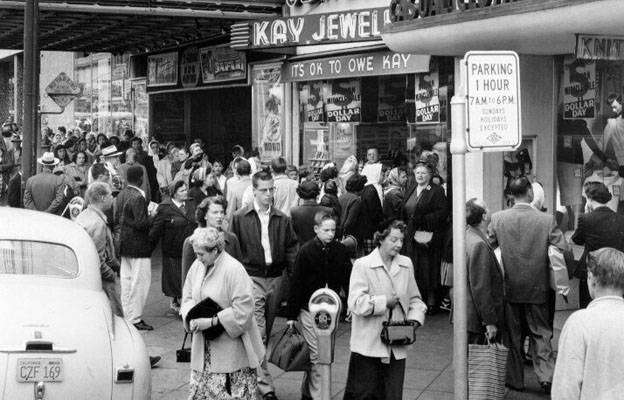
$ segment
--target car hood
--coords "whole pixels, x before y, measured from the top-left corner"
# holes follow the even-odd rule
[[[104,293],[91,290],[79,290],[55,287],[51,285],[8,284],[0,283],[0,315],[2,315],[2,329],[0,329],[0,370],[7,368],[9,374],[0,377],[0,387],[12,395],[27,389],[32,394],[32,385],[16,383],[15,376],[16,360],[21,358],[40,357],[63,358],[65,379],[62,383],[50,385],[50,395],[55,392],[59,397],[54,396],[50,398],[70,398],[70,391],[79,388],[89,387],[92,393],[99,393],[95,398],[110,398],[112,377],[110,319],[110,310]],[[42,349],[37,345],[48,345],[52,343],[52,351]]]

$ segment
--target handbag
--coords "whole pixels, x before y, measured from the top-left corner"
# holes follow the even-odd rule
[[[191,348],[185,348],[185,344],[188,336],[188,332],[185,332],[185,333],[182,345],[180,349],[176,350],[176,362],[183,363],[187,363],[191,361]]]
[[[500,343],[493,343],[488,340],[488,344],[485,345],[469,344],[468,366],[469,400],[502,400],[505,394],[506,363],[509,349]]]
[[[307,343],[302,335],[296,327],[292,325],[292,328],[287,327],[273,348],[268,361],[284,370],[288,372],[295,371],[305,371],[309,369],[310,362],[309,349]]]
[[[389,345],[410,345],[414,343],[416,339],[416,322],[407,320],[406,318],[402,321],[393,321],[392,318],[393,309],[390,309],[388,321],[384,321],[382,324],[381,339],[382,343]],[[399,305],[405,314],[402,306],[399,301]]]

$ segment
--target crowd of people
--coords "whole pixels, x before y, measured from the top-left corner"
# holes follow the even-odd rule
[[[172,143],[162,145],[154,140],[146,145],[130,131],[121,139],[62,129],[50,138],[49,149],[37,160],[43,170],[27,180],[18,202],[9,205],[67,216],[85,228],[98,250],[103,287],[115,312],[141,330],[154,329],[142,316],[150,287],[153,250],[160,246],[162,258],[162,293],[170,299],[171,311],[182,318],[185,330],[191,334],[191,399],[220,398],[223,393],[242,399],[278,399],[267,361],[267,347],[276,316],[281,312],[290,326],[297,325],[310,349],[310,368],[304,375],[302,399],[319,399],[322,393],[316,332],[307,306],[310,295],[319,288],[330,287],[345,299],[351,324],[350,359],[344,399],[401,399],[408,346],[387,343],[380,333],[385,321],[409,321],[420,328],[426,316],[447,308],[453,284],[451,218],[446,184],[430,158],[417,158],[401,165],[384,165],[376,148],[368,149],[365,163],[350,156],[340,168],[330,162],[316,174],[290,165],[280,156],[263,165],[255,152],[246,154],[241,146],[233,146],[231,162],[210,160],[200,140],[186,148]],[[513,390],[524,390],[524,363],[529,357],[541,387],[556,398],[583,398],[588,366],[578,361],[579,353],[595,362],[608,351],[597,327],[580,334],[585,319],[606,328],[609,322],[591,315],[592,308],[622,314],[624,281],[624,223],[606,216],[609,191],[596,182],[586,187],[589,213],[581,220],[572,240],[587,249],[575,274],[582,278],[582,306],[590,306],[565,326],[557,364],[552,347],[555,293],[549,288],[548,246],[564,251],[569,247],[551,215],[543,212],[543,189],[523,176],[509,183],[514,206],[490,216],[486,203],[474,198],[466,203],[467,228],[466,243],[469,297],[468,316],[469,342],[475,345],[497,340],[509,346],[506,385]],[[603,241],[591,233],[600,224],[611,227]],[[589,387],[605,391],[608,379],[598,379]],[[579,350],[586,335],[594,335],[586,353]],[[581,388],[570,397],[569,381]],[[609,357],[614,366],[624,358]],[[527,355],[524,344],[527,336],[530,344]],[[572,367],[560,359],[572,359]]]

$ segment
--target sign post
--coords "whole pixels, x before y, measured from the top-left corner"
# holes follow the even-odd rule
[[[454,378],[454,400],[463,400],[468,398],[467,296],[468,296],[465,240],[466,236],[466,188],[465,157],[466,151],[507,151],[516,149],[521,144],[521,126],[519,57],[514,51],[471,51],[466,54],[460,65],[460,75],[462,79],[457,92],[451,100],[452,135],[450,148],[452,156],[453,180],[453,246],[454,291],[453,296],[454,309],[453,356]]]

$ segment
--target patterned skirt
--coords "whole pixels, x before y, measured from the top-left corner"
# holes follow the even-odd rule
[[[257,396],[257,379],[256,370],[248,367],[239,370],[231,373],[214,373],[208,372],[210,364],[210,341],[206,339],[205,342],[204,365],[204,371],[191,370],[190,391],[189,400],[256,400]]]

